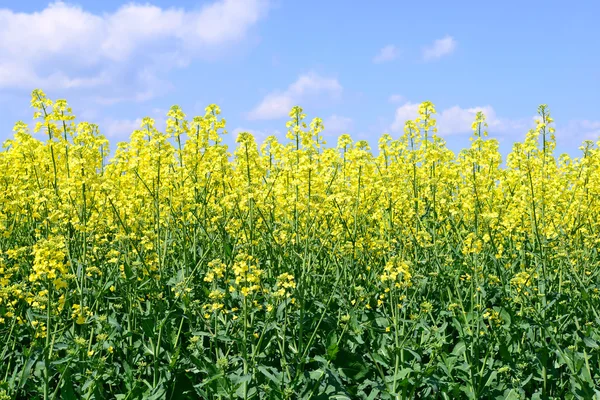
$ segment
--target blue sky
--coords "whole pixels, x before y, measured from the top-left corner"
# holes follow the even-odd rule
[[[253,131],[259,140],[273,133],[284,139],[286,117],[292,105],[302,105],[309,121],[316,116],[324,120],[326,138],[333,146],[339,133],[348,133],[356,140],[367,139],[375,149],[382,132],[400,137],[405,119],[416,117],[417,104],[428,99],[436,105],[440,133],[455,152],[469,144],[470,125],[477,110],[483,110],[488,119],[490,136],[500,139],[503,154],[532,127],[538,104],[547,103],[556,122],[558,151],[577,156],[583,139],[600,140],[600,28],[596,18],[600,13],[600,1],[409,2],[374,0],[366,2],[352,1],[229,0],[125,2],[112,0],[65,2],[30,1],[24,2],[0,2],[0,122],[0,141],[11,137],[13,124],[20,119],[33,127],[29,93],[39,87],[52,99],[66,98],[80,121],[96,122],[115,148],[116,142],[126,140],[145,115],[154,118],[162,129],[169,107],[178,103],[189,118],[203,114],[207,104],[218,103],[227,122],[228,142],[232,144],[238,131]]]

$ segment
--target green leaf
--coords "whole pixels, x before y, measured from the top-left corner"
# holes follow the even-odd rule
[[[258,365],[257,369],[270,380],[278,386],[281,386],[283,374],[274,368],[273,367],[259,366]]]
[[[123,265],[124,265],[124,270],[126,277],[127,280],[129,280],[133,278],[133,272],[129,263],[130,262],[125,261]]]
[[[21,379],[19,383],[19,388],[23,388],[29,377],[31,373],[32,366],[36,363],[39,356],[40,355],[36,353],[34,357],[28,359],[23,369],[23,371]]]
[[[583,339],[585,345],[591,348],[596,349],[600,347],[596,341],[590,337],[585,336]]]
[[[497,397],[496,399],[499,400],[521,400],[522,397],[519,394],[515,389],[509,389],[511,390],[506,390],[503,394],[503,395]]]
[[[466,343],[465,345],[464,341],[459,341],[455,346],[451,354],[457,356],[459,356],[465,353],[466,349]]]
[[[166,397],[166,390],[162,384],[160,384],[155,387],[149,394],[145,394],[144,397],[145,400],[152,400],[165,399]]]
[[[327,347],[327,356],[328,360],[334,360],[336,357],[339,350],[339,348],[337,342],[337,336],[334,331],[333,333],[329,335],[327,340],[328,344]]]
[[[309,372],[309,375],[311,379],[316,381],[317,380],[321,379],[322,377],[325,373],[325,371],[321,369],[317,369]]]
[[[389,364],[384,360],[382,356],[376,353],[372,353],[371,356],[375,362],[376,362],[382,365],[387,368],[390,368]]]
[[[68,369],[63,376],[63,384],[61,390],[61,396],[63,400],[76,400],[77,398],[75,393],[73,389],[73,385],[71,377],[71,373]]]

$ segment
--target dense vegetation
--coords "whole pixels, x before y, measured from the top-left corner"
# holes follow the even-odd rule
[[[109,145],[94,123],[77,123],[65,100],[50,101],[39,89],[31,94],[38,131],[45,132],[47,140],[35,139],[21,121],[0,156],[0,398],[243,399],[539,398],[543,399],[600,398],[600,261],[600,143],[584,142],[581,158],[555,157],[552,120],[545,105],[540,106],[537,127],[515,146],[503,165],[496,140],[486,138],[484,114],[476,114],[471,147],[455,155],[436,134],[433,104],[422,103],[417,120],[407,122],[402,137],[381,136],[378,155],[373,155],[367,143],[342,134],[335,148],[324,146],[322,121],[316,118],[307,126],[301,107],[291,109],[286,145],[271,136],[259,147],[250,133],[239,134],[233,155],[221,141],[225,123],[216,104],[206,108],[206,114],[188,121],[178,105],[169,110],[166,134],[156,131],[153,120],[146,117],[127,143],[120,143],[108,163]]]

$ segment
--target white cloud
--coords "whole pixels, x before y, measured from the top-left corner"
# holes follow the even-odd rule
[[[103,105],[111,105],[122,102],[141,102],[149,100],[162,94],[173,88],[173,84],[165,80],[158,78],[154,70],[150,67],[146,67],[136,71],[134,79],[139,89],[134,90],[132,94],[121,94],[99,95],[92,96],[91,99],[98,104]],[[122,90],[117,90],[120,92],[125,92]]]
[[[495,112],[492,107],[488,106],[468,108],[465,109],[458,106],[454,106],[449,108],[442,110],[437,117],[438,134],[443,135],[448,135],[466,133],[472,132],[472,124],[478,111],[482,111],[486,117],[486,121],[491,129],[500,127],[500,122],[496,117]]]
[[[389,96],[388,101],[391,103],[398,103],[404,100],[405,100],[404,96],[397,94],[393,94]]]
[[[600,121],[594,121],[584,120],[578,122],[581,127],[581,131],[580,131],[583,135],[584,140],[592,140],[596,141],[600,140]]]
[[[406,121],[414,119],[418,116],[418,112],[419,104],[418,104],[408,102],[403,105],[397,108],[395,112],[394,120],[389,129],[394,132],[403,132],[404,126]]]
[[[247,114],[247,118],[251,120],[264,119],[274,119],[286,116],[289,113],[295,102],[291,95],[286,92],[275,92],[267,95],[260,104]]]
[[[124,140],[128,138],[132,132],[140,128],[141,123],[143,119],[139,118],[134,120],[125,119],[119,120],[110,118],[105,120],[103,124],[99,124],[100,132],[108,138],[118,138]]]
[[[381,63],[389,61],[391,61],[397,58],[399,53],[397,48],[393,45],[387,45],[380,50],[378,54],[374,57],[373,62],[376,63]]]
[[[581,145],[584,140],[591,140],[595,142],[600,140],[600,120],[578,119],[574,119],[566,122],[558,121],[553,122],[552,126],[554,127],[558,145]],[[536,120],[541,120],[541,116],[537,114],[530,118],[532,128],[536,126]]]
[[[353,128],[353,122],[352,118],[337,115],[333,114],[327,118],[323,122],[324,128],[323,134],[330,136],[331,135],[335,136],[344,133],[346,133]]]
[[[471,126],[478,111],[482,111],[485,115],[488,126],[488,131],[492,137],[496,133],[513,135],[512,134],[524,135],[528,130],[535,125],[528,119],[517,119],[499,118],[492,106],[478,106],[470,108],[462,108],[458,106],[454,106],[440,111],[432,117],[436,119],[439,136],[447,136],[461,134],[470,134],[472,130]],[[394,132],[403,132],[404,127],[406,120],[414,120],[418,115],[418,104],[408,102],[396,109],[394,120],[388,129]]]
[[[576,145],[581,145],[584,140],[591,140],[595,142],[600,140],[600,121],[588,120],[572,120],[565,124],[555,123],[557,142],[562,143],[560,142],[575,141]]]
[[[284,117],[288,115],[292,107],[301,101],[305,101],[312,96],[323,95],[334,98],[340,95],[342,91],[342,87],[336,79],[323,77],[313,72],[302,75],[284,91],[277,91],[267,94],[260,104],[257,105],[254,109],[247,113],[247,118],[252,120],[263,119],[274,119]]]
[[[271,131],[248,129],[239,127],[234,129],[232,133],[235,140],[240,133],[245,132],[251,133],[254,136],[255,140],[259,147],[264,141],[267,137],[272,135],[277,136],[281,133],[277,130]]]
[[[140,63],[140,57],[155,58],[162,68],[187,65],[191,57],[207,56],[213,50],[218,53],[221,46],[243,40],[252,26],[265,15],[268,7],[267,0],[217,0],[198,10],[188,11],[175,8],[164,9],[153,5],[131,3],[122,6],[114,12],[97,15],[87,11],[80,7],[59,1],[51,4],[41,11],[30,13],[19,13],[6,8],[0,10],[0,87],[31,88],[35,87],[54,88],[97,87],[113,81],[113,75],[119,70],[110,66],[121,65],[134,58]]]
[[[105,72],[89,77],[80,76],[71,78],[62,71],[56,71],[51,73],[44,77],[39,76],[32,67],[31,65],[22,65],[18,62],[10,61],[3,61],[0,55],[0,88],[7,87],[30,90],[34,88],[86,88],[97,87],[110,82],[109,75]]]
[[[103,119],[98,123],[100,132],[109,138],[113,138],[117,140],[128,140],[132,132],[141,128],[142,118],[128,119],[117,119],[110,117],[108,117]],[[168,109],[165,109],[156,107],[151,109],[148,114],[144,115],[154,119],[156,129],[161,132],[165,132]],[[94,116],[94,111],[92,111],[90,115]]]
[[[441,39],[435,40],[433,44],[427,47],[423,48],[423,59],[426,61],[434,60],[450,54],[456,49],[457,43],[452,36],[448,35]]]

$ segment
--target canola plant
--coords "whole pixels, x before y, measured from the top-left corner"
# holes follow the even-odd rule
[[[169,109],[166,132],[158,132],[152,119],[145,117],[128,142],[120,143],[109,161],[109,144],[97,125],[76,120],[65,100],[52,101],[40,90],[33,90],[31,103],[39,120],[32,135],[25,123],[18,122],[0,157],[0,398],[171,399],[326,399],[486,398],[493,399],[600,399],[600,159],[599,142],[584,141],[581,157],[556,156],[553,121],[545,104],[538,108],[539,118],[522,143],[515,143],[503,166],[497,140],[488,138],[484,114],[476,113],[471,146],[454,155],[437,134],[434,104],[422,102],[416,120],[408,121],[400,138],[382,135],[376,156],[367,143],[341,134],[335,147],[325,145],[322,119],[316,118],[307,124],[301,107],[292,108],[285,143],[272,136],[259,145],[250,133],[239,134],[233,154],[221,141],[226,128],[217,105],[207,106],[205,115],[188,120],[178,105]]]

